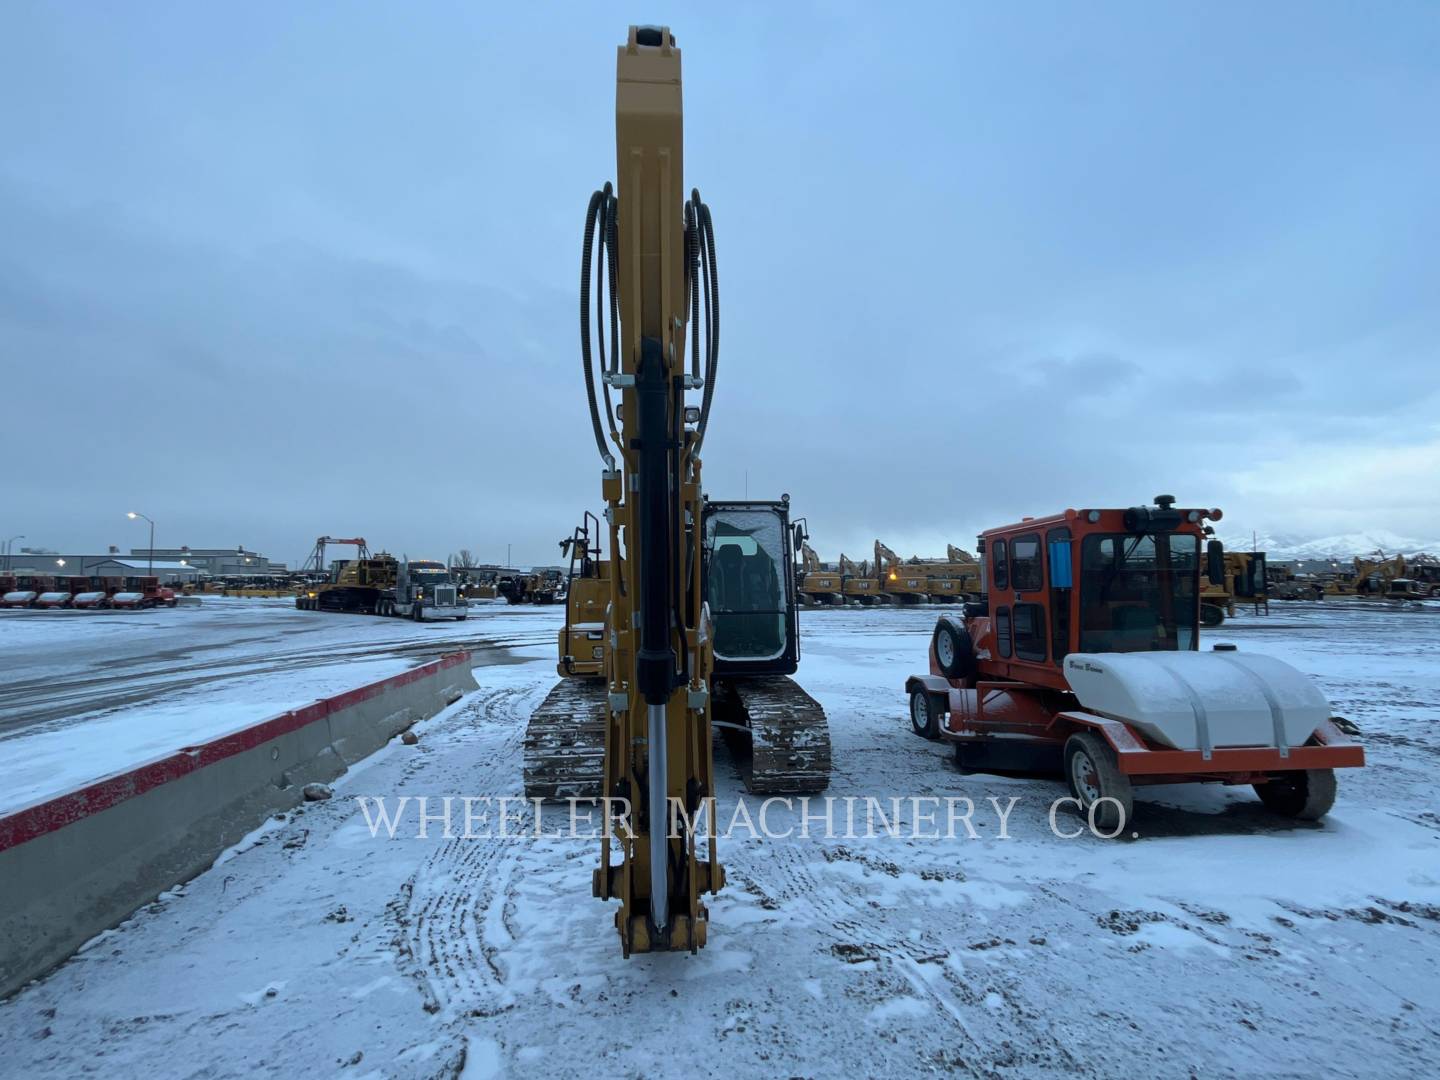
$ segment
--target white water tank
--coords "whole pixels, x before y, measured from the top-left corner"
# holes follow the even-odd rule
[[[1332,715],[1328,701],[1308,675],[1273,657],[1235,651],[1187,652],[1085,653],[1067,655],[1064,667],[1067,680],[1085,710],[1122,721],[1159,744],[1185,750],[1237,747],[1300,746]]]

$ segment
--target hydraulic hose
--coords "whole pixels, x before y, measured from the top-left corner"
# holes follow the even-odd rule
[[[713,223],[709,207],[702,201],[698,189],[692,189],[691,197],[686,206],[686,219],[691,277],[692,369],[703,361],[703,369],[698,372],[704,380],[704,389],[696,437],[691,450],[692,455],[698,454],[706,434],[718,366],[719,344],[719,289]],[[704,353],[700,348],[700,327],[703,318],[704,328]]]
[[[618,301],[615,288],[616,280],[615,252],[617,232],[615,222],[616,202],[611,184],[607,182],[603,189],[593,193],[587,207],[582,248],[580,314],[582,364],[593,431],[598,451],[608,470],[615,468],[615,460],[606,443],[606,433],[600,422],[600,405],[597,399],[594,370],[596,357],[593,352],[589,314],[592,289],[591,274],[595,240],[598,234],[601,251],[593,289],[596,299],[596,328],[598,343],[598,359],[604,402],[604,409],[610,437],[618,445],[619,436],[615,429],[613,409],[608,383],[603,380],[607,370],[605,348],[605,321],[606,295],[608,283],[612,357],[618,357]]]

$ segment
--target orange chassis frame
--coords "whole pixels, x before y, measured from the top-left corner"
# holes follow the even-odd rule
[[[1272,774],[1284,771],[1357,767],[1365,765],[1364,749],[1328,720],[1315,731],[1312,744],[1286,748],[1264,747],[1225,748],[1209,750],[1178,750],[1151,743],[1124,722],[1074,708],[1053,711],[1042,699],[1059,695],[1059,691],[1018,681],[978,680],[972,688],[935,673],[910,677],[906,692],[922,685],[931,696],[944,699],[949,721],[939,724],[940,739],[953,743],[965,743],[998,735],[1022,736],[1039,751],[1056,749],[1077,729],[1091,729],[1101,734],[1115,751],[1120,771],[1138,784],[1212,782],[1232,785],[1264,782]],[[1037,699],[1027,713],[1046,718],[1031,722],[987,718],[984,706],[987,695],[994,692],[1034,694]],[[974,715],[969,717],[960,695],[970,689],[975,693]]]

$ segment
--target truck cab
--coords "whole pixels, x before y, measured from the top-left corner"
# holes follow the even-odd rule
[[[393,613],[420,621],[433,619],[452,618],[463,621],[468,615],[468,607],[446,565],[437,561],[407,560],[399,563],[392,599]]]

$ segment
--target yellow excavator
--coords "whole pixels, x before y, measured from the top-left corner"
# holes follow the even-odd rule
[[[906,564],[897,553],[877,539],[874,546],[875,565],[879,573],[881,591],[896,603],[903,604],[927,603],[929,598],[927,577],[917,568]]]
[[[802,571],[799,592],[801,602],[808,604],[833,605],[842,603],[843,578],[841,572],[825,570],[819,557],[807,541],[801,540]]]
[[[527,794],[537,798],[584,792],[589,784],[609,802],[592,889],[598,898],[619,901],[616,922],[623,954],[703,947],[709,918],[703,899],[725,883],[716,852],[712,729],[719,727],[750,739],[749,790],[800,794],[823,790],[829,778],[830,744],[823,710],[790,677],[799,663],[793,551],[800,539],[790,525],[788,495],[777,501],[712,502],[702,494],[700,453],[707,432],[718,365],[719,289],[712,218],[697,189],[684,195],[681,54],[668,27],[632,27],[618,51],[616,106],[617,188],[608,183],[589,199],[581,261],[581,347],[590,418],[600,457],[609,553],[601,679],[564,678],[531,718],[524,747]],[[604,732],[599,773],[575,765],[585,729]],[[575,653],[573,633],[560,643]]]
[[[863,560],[857,563],[841,553],[839,560],[839,567],[842,579],[842,600],[845,604],[869,606],[889,601],[889,597],[884,594],[881,581],[871,573],[869,561]]]

